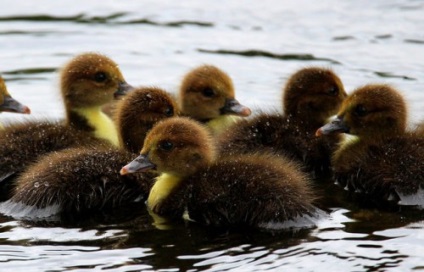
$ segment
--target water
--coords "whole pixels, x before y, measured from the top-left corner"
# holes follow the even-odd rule
[[[106,54],[118,62],[129,84],[137,85],[156,85],[175,93],[183,75],[198,64],[209,63],[219,66],[233,77],[239,101],[255,109],[279,109],[282,86],[290,74],[299,68],[311,65],[321,65],[333,68],[341,77],[348,92],[366,83],[379,82],[393,84],[404,94],[409,104],[411,124],[424,119],[424,35],[422,31],[424,3],[412,0],[384,1],[346,1],[326,0],[315,3],[303,0],[291,1],[93,1],[20,1],[2,0],[0,12],[0,70],[13,96],[31,107],[34,118],[46,117],[59,118],[64,116],[58,90],[57,69],[72,56],[83,51],[94,51]],[[314,229],[295,232],[270,233],[244,230],[220,230],[204,228],[191,223],[165,224],[166,229],[158,229],[144,210],[132,216],[125,210],[112,218],[99,216],[78,223],[28,222],[0,216],[0,271],[88,271],[97,270],[116,271],[159,270],[220,271],[224,270],[253,271],[295,270],[308,271],[407,271],[424,269],[424,215],[419,210],[386,211],[361,208],[349,203],[338,190],[332,194],[343,200],[328,199],[330,217]],[[2,122],[20,120],[25,117],[5,113],[1,115]]]

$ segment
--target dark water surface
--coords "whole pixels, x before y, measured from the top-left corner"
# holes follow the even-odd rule
[[[333,68],[341,77],[348,92],[361,85],[372,82],[392,83],[404,94],[409,104],[411,124],[424,119],[424,2],[411,0],[393,1],[346,1],[326,0],[317,2],[300,0],[296,1],[99,1],[29,1],[3,0],[0,12],[0,70],[13,96],[31,107],[33,114],[30,118],[45,117],[60,118],[64,114],[58,92],[57,68],[77,53],[91,51],[105,53],[119,64],[128,82],[134,85],[157,85],[175,93],[183,75],[198,64],[211,63],[228,72],[234,80],[239,100],[254,109],[280,109],[281,88],[289,75],[299,68],[311,65],[321,65]],[[401,271],[424,270],[424,212],[405,208],[385,211],[355,206],[337,187],[329,186],[324,191],[333,197],[323,199],[331,215],[315,229],[292,232],[269,233],[260,231],[208,229],[192,223],[169,223],[156,227],[146,211],[119,211],[115,216],[101,216],[74,223],[28,222],[0,216],[0,271],[91,271],[95,270],[116,271],[177,271],[181,270],[196,271],[282,271]],[[0,116],[2,122],[20,120],[24,117],[5,113]]]

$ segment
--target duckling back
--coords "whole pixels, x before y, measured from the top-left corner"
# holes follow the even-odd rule
[[[147,182],[151,179],[145,174],[123,177],[118,174],[123,162],[131,160],[134,155],[128,152],[122,152],[113,147],[97,148],[93,149],[87,148],[72,148],[44,157],[38,162],[30,167],[20,176],[12,197],[0,205],[0,211],[4,214],[19,218],[23,217],[31,219],[52,217],[58,215],[63,217],[96,211],[106,211],[130,203],[143,205],[150,187]]]
[[[313,206],[315,197],[308,184],[309,181],[304,174],[299,171],[299,166],[283,157],[279,158],[270,154],[240,155],[218,161],[208,168],[198,172],[188,178],[188,182],[193,185],[187,205],[190,218],[203,224],[215,226],[247,226],[271,229],[280,229],[314,227],[321,212]]]
[[[76,129],[64,126],[62,122],[55,123],[50,121],[45,122],[14,124],[7,127],[0,140],[0,153],[2,157],[0,161],[0,181],[1,187],[0,199],[4,200],[10,197],[10,190],[14,185],[14,180],[17,174],[25,171],[26,167],[35,162],[44,155],[54,151],[59,151],[72,146],[91,147],[91,146],[100,145],[108,146],[110,144],[104,140],[100,140],[88,133],[82,133]]]

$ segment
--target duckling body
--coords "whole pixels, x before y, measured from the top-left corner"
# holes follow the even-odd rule
[[[28,114],[30,113],[30,109],[26,106],[23,105],[12,97],[9,93],[5,84],[4,80],[0,75],[0,113],[3,112],[8,112],[21,113]],[[4,129],[1,123],[0,124],[0,132],[3,128]]]
[[[0,153],[3,157],[0,161],[0,182],[22,171],[28,165],[47,153],[74,146],[88,146],[98,144],[103,140],[118,146],[119,142],[116,130],[111,120],[101,113],[100,108],[103,104],[112,100],[116,97],[125,94],[129,86],[125,81],[116,63],[105,56],[93,53],[85,53],[74,58],[61,70],[61,89],[66,111],[66,119],[62,121],[52,121],[48,120],[27,122],[22,124],[13,124],[5,128],[0,139]],[[7,197],[9,191],[1,189],[2,197]]]
[[[133,158],[134,154],[122,151],[112,147],[103,148],[72,148],[48,155],[27,169],[17,180],[17,185],[11,198],[0,205],[0,210],[3,214],[15,217],[32,219],[39,218],[46,218],[59,215],[64,216],[103,210],[107,210],[127,204],[139,202],[143,204],[150,187],[146,184],[149,179],[145,174],[123,177],[119,175],[119,169],[123,163],[127,162]]]
[[[233,83],[228,74],[216,67],[211,65],[202,65],[192,70],[186,74],[182,82],[179,93],[179,102],[182,115],[190,117],[207,125],[214,134],[218,134],[225,130],[235,122],[240,117],[245,117],[251,115],[251,110],[247,107],[240,104],[235,98],[235,92]]]
[[[379,205],[388,201],[406,205],[424,205],[424,197],[423,193],[424,183],[424,139],[415,133],[406,132],[406,105],[401,95],[393,88],[387,85],[371,84],[357,89],[348,97],[339,111],[337,119],[319,129],[316,135],[340,133],[344,132],[353,135],[353,139],[343,141],[334,154],[332,159],[336,179],[340,185],[349,190],[365,197],[373,203]]]
[[[151,210],[159,215],[175,218],[180,218],[186,209],[190,219],[205,225],[218,226],[245,226],[261,228],[272,228],[309,227],[314,226],[318,211],[312,204],[314,197],[308,185],[308,178],[297,169],[297,164],[291,162],[283,157],[277,157],[267,153],[247,156],[241,155],[228,158],[215,158],[215,153],[211,138],[205,128],[186,118],[171,118],[158,123],[147,136],[140,156],[132,162],[122,168],[121,175],[154,168],[162,174],[158,177],[150,193],[147,203]]]
[[[317,67],[310,67],[299,70],[291,76],[286,85],[283,96],[284,114],[262,113],[249,120],[240,120],[226,132],[220,135],[218,140],[219,152],[224,155],[228,156],[240,153],[249,153],[265,149],[279,154],[283,154],[304,164],[306,171],[312,171],[318,173],[328,173],[331,155],[339,136],[334,136],[316,139],[315,134],[316,129],[323,125],[330,116],[334,115],[346,95],[341,81],[335,73],[328,69]]]
[[[173,115],[178,112],[175,108],[175,103],[168,93],[158,88],[137,88],[118,103],[117,122],[120,131],[124,149],[120,149],[113,146],[111,144],[72,148],[46,155],[26,170],[16,181],[17,185],[10,200],[0,206],[0,212],[17,217],[47,217],[55,215],[65,216],[96,211],[107,211],[119,207],[139,203],[143,206],[151,187],[155,174],[145,173],[139,174],[132,177],[119,175],[119,169],[134,158],[134,154],[130,149],[137,144],[131,141],[136,141],[141,149],[145,135],[153,122]],[[135,139],[135,132],[140,133]],[[126,135],[130,135],[127,140]]]

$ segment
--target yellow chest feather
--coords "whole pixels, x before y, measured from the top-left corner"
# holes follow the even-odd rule
[[[103,113],[99,107],[95,107],[93,108],[76,109],[76,112],[85,117],[90,125],[95,129],[94,133],[95,137],[102,139],[106,139],[114,145],[119,147],[119,139],[117,131],[115,126],[112,120],[108,116]]]
[[[349,147],[350,146],[355,144],[359,142],[360,138],[357,136],[352,135],[348,134],[344,134],[343,137],[343,138],[340,143],[340,150],[343,150]]]
[[[223,115],[219,117],[211,120],[205,124],[213,131],[213,134],[218,134],[222,132],[236,122],[239,117],[230,115]]]
[[[167,198],[176,186],[180,183],[181,179],[181,178],[166,173],[162,173],[158,178],[157,176],[156,181],[150,192],[147,202],[148,206],[152,209],[162,201]]]

